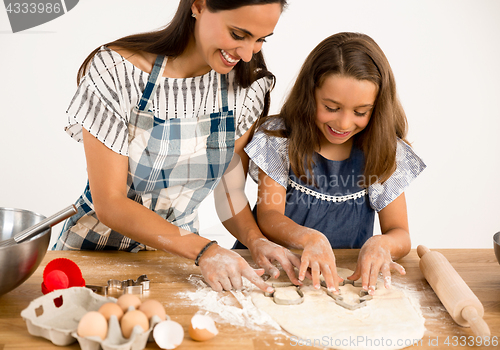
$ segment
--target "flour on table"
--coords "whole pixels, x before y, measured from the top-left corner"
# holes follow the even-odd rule
[[[186,292],[178,293],[179,296],[190,299],[194,305],[209,313],[214,320],[219,323],[227,323],[232,325],[245,327],[254,330],[261,331],[265,331],[269,333],[283,334],[284,333],[278,323],[271,318],[268,314],[259,309],[253,304],[251,294],[254,285],[243,277],[243,289],[240,291],[232,291],[230,292],[241,306],[241,308],[233,305],[235,300],[229,295],[216,292],[204,282],[201,275],[191,275],[188,280],[198,288],[195,292]]]
[[[324,288],[317,290],[310,286],[301,287],[304,297],[304,303],[297,305],[276,305],[271,297],[267,297],[259,290],[253,290],[251,299],[257,308],[270,315],[283,329],[292,334],[291,341],[295,341],[297,345],[309,345],[339,349],[400,349],[420,343],[425,331],[424,321],[418,301],[408,295],[402,290],[397,288],[385,289],[383,283],[379,283],[373,299],[368,301],[366,306],[353,310],[349,310],[340,306],[330,297],[326,293]],[[360,288],[347,285],[340,288],[344,301],[350,304],[359,303],[359,292]],[[353,274],[350,270],[338,268],[337,273],[344,278]]]

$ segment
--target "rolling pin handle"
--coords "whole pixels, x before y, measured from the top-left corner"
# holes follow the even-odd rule
[[[429,248],[426,247],[422,245],[419,245],[417,248],[417,253],[420,258],[422,258],[422,256],[429,252],[430,252]]]
[[[469,324],[473,332],[476,336],[485,337],[490,337],[491,333],[489,328],[486,322],[481,318],[477,312],[476,308],[472,306],[466,306],[462,311],[462,316]]]

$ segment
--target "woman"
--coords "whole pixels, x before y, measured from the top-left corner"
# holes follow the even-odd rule
[[[156,248],[195,260],[206,280],[216,291],[242,288],[242,275],[263,290],[273,290],[258,277],[264,273],[264,269],[253,270],[239,255],[199,236],[197,211],[200,203],[216,186],[233,159],[230,174],[246,174],[248,159],[243,150],[250,137],[252,125],[261,114],[267,114],[269,94],[275,78],[267,70],[260,50],[266,37],[271,35],[287,0],[250,0],[232,1],[210,0],[182,0],[171,23],[164,30],[125,37],[94,50],[80,68],[78,78],[79,88],[68,109],[69,123],[66,130],[75,139],[84,143],[88,175],[88,183],[84,193],[77,202],[78,213],[68,220],[54,249],[76,250],[83,249],[98,250],[107,249],[135,251]],[[257,227],[247,204],[228,202],[227,198],[241,198],[242,186],[232,186],[243,181],[225,180],[227,195],[216,194],[217,202],[227,202],[220,207],[232,210],[233,215],[228,218],[223,209],[218,210],[227,228],[250,248],[255,261],[275,277],[278,271],[270,264],[274,260],[279,261],[294,281],[293,265],[299,266],[298,258],[285,249],[266,240]]]

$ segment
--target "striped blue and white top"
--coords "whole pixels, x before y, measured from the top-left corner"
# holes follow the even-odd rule
[[[103,46],[93,59],[87,73],[82,80],[67,110],[68,124],[65,129],[68,134],[77,141],[82,142],[82,126],[112,150],[120,154],[128,156],[128,131],[127,126],[131,110],[137,105],[150,75],[139,69],[115,51]],[[184,79],[162,77],[161,82],[152,101],[152,110],[156,118],[164,120],[175,118],[190,118],[219,111],[217,92],[216,72],[212,70],[204,75]],[[263,110],[265,93],[270,90],[272,83],[271,78],[262,78],[255,81],[250,87],[243,89],[235,84],[234,70],[228,76],[228,108],[234,111],[236,139],[242,136],[257,119]]]

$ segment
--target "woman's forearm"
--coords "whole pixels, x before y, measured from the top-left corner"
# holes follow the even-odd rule
[[[94,205],[96,213],[100,221],[108,227],[136,241],[160,250],[166,251],[180,256],[194,260],[199,252],[209,241],[209,240],[175,226],[157,214],[142,205],[127,198],[110,198],[107,200],[97,201]]]
[[[258,223],[264,235],[271,240],[286,247],[294,249],[302,249],[313,239],[317,238],[320,234],[319,232],[297,224],[292,220],[276,210],[269,210],[264,212],[258,212]]]

